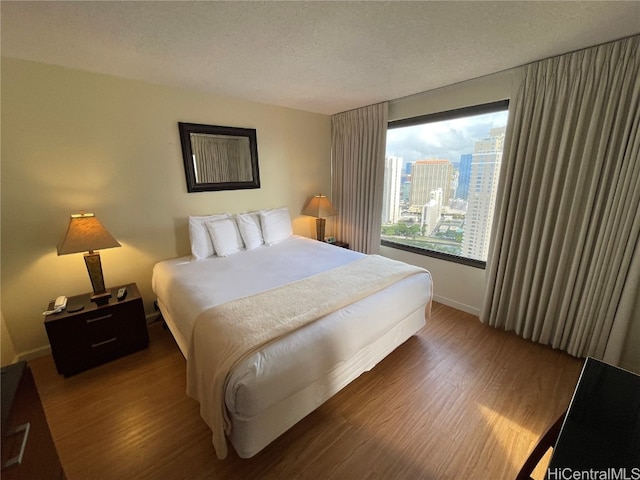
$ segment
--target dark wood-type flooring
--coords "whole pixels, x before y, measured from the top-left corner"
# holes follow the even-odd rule
[[[30,362],[65,472],[69,480],[104,479],[275,479],[512,479],[541,434],[569,404],[583,361],[481,324],[476,317],[436,303],[427,326],[398,349],[251,459],[243,460],[230,448],[230,455],[224,461],[216,460],[209,429],[200,418],[198,404],[185,394],[185,362],[170,333],[157,323],[149,326],[150,348],[66,379],[57,374],[50,355]],[[533,476],[543,478],[545,466],[540,465]]]

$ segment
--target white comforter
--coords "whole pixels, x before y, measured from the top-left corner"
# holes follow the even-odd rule
[[[283,340],[279,340],[253,355],[236,368],[229,380],[225,398],[226,405],[234,418],[249,421],[285,399],[294,395],[309,384],[309,378],[325,374],[338,365],[342,365],[339,380],[353,377],[354,371],[348,366],[353,355],[365,346],[369,345],[390,329],[390,319],[402,319],[421,309],[424,319],[424,305],[430,303],[432,288],[429,272],[423,272],[400,281],[370,299],[364,299],[305,327]],[[229,257],[215,257],[199,261],[183,258],[161,262],[154,267],[153,287],[164,310],[171,316],[174,335],[186,357],[194,322],[201,313],[211,307],[267,290],[335,268],[363,257],[362,254],[301,237],[294,236],[278,244],[237,253]],[[316,395],[321,398],[324,394],[319,390]]]
[[[194,321],[201,312],[211,307],[267,290],[326,271],[363,257],[361,253],[337,247],[301,236],[293,236],[286,240],[271,246],[264,246],[248,251],[242,251],[227,257],[212,257],[194,262],[190,256],[167,260],[154,265],[152,284],[153,290],[169,312],[180,332],[184,337],[184,345],[179,345],[183,354],[187,356]]]

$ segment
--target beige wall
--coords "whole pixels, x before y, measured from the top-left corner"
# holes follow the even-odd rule
[[[73,295],[92,290],[81,254],[57,257],[55,248],[66,230],[69,214],[82,210],[94,212],[123,247],[101,251],[106,285],[136,282],[141,289],[147,313],[152,313],[151,269],[156,261],[189,253],[187,215],[288,206],[294,218],[294,233],[313,236],[313,219],[298,215],[308,195],[330,191],[330,120],[327,116],[182,90],[13,59],[2,58],[2,165],[1,190],[2,308],[5,322],[18,354],[36,353],[48,346],[42,314],[49,300],[60,294]],[[257,129],[261,189],[197,193],[187,193],[177,125],[179,121]]]
[[[434,113],[512,98],[517,80],[521,73],[519,68],[472,80],[396,100],[389,102],[389,121]],[[431,272],[434,282],[434,296],[437,301],[461,310],[478,315],[482,306],[484,292],[486,285],[485,270],[382,246],[380,253],[386,256],[424,267]]]
[[[4,316],[0,310],[0,325],[1,329],[0,334],[0,365],[3,366],[13,363],[15,361],[16,353],[12,340],[5,323]]]

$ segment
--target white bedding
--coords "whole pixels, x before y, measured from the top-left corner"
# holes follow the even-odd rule
[[[424,325],[425,306],[430,304],[432,293],[431,279],[427,271],[400,281],[380,292],[346,307],[304,327],[285,338],[272,343],[247,359],[231,374],[225,396],[225,403],[234,424],[230,437],[240,457],[250,457],[306,414],[364,371],[371,368],[394,348]],[[214,257],[194,262],[188,257],[160,262],[154,267],[153,286],[163,313],[183,353],[187,357],[193,323],[200,313],[214,306],[276,287],[329,270],[361,258],[362,254],[305,238],[294,236],[275,245],[262,247],[225,257]]]
[[[153,268],[152,287],[155,293],[176,323],[176,327],[184,337],[185,344],[179,345],[186,358],[194,320],[203,311],[214,306],[280,286],[342,265],[362,257],[363,254],[299,236],[292,236],[286,240],[271,246],[264,246],[225,257],[215,256],[193,262],[191,255],[159,262]]]

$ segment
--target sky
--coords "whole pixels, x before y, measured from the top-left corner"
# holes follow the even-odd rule
[[[430,123],[421,125],[388,129],[386,156],[397,156],[403,158],[403,165],[419,160],[432,158],[447,159],[454,163],[458,163],[462,154],[473,153],[475,141],[481,138],[487,137],[491,128],[506,126],[508,113],[504,111]]]

